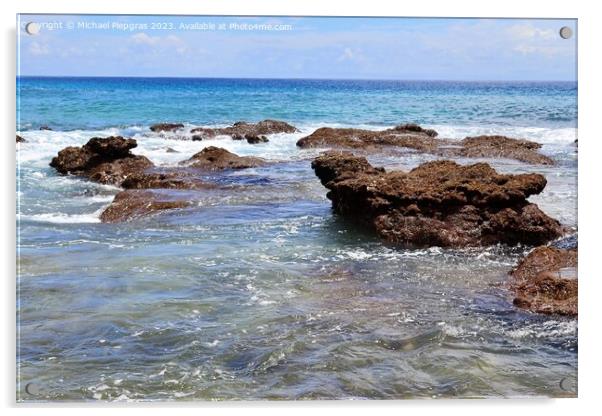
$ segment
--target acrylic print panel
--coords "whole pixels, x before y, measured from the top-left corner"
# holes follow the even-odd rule
[[[577,20],[283,17],[20,15],[18,19],[17,121],[18,267],[17,401],[102,401],[575,397],[577,393]]]

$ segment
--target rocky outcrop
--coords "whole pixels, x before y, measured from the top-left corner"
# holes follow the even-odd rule
[[[558,237],[565,231],[559,222],[549,217],[526,199],[531,195],[540,193],[546,185],[546,179],[540,174],[501,175],[485,163],[463,166],[451,161],[438,161],[426,163],[408,172],[395,171],[388,172],[370,165],[366,159],[344,152],[329,152],[313,160],[312,167],[324,186],[330,190],[326,196],[331,200],[335,212],[354,221],[368,226],[387,242],[404,245],[456,247],[489,245],[498,243],[539,245]]]
[[[249,140],[254,141],[254,138],[277,133],[293,133],[299,131],[295,127],[285,122],[273,120],[264,120],[254,124],[242,121],[235,123],[231,126],[223,128],[207,128],[201,127],[192,129],[191,132],[193,135],[192,139],[197,140],[210,139],[219,136],[229,136],[236,140]]]
[[[180,123],[159,123],[150,126],[150,130],[154,132],[171,132],[184,128],[184,125]]]
[[[445,156],[458,156],[476,158],[506,158],[513,159],[528,163],[535,164],[551,165],[554,163],[552,159],[538,152],[541,147],[541,144],[526,140],[520,139],[515,139],[503,136],[478,136],[474,137],[467,137],[460,142],[461,148],[439,149],[439,154]]]
[[[437,132],[412,124],[406,124],[390,129],[379,131],[345,128],[320,128],[310,135],[300,139],[296,145],[302,148],[336,148],[359,149],[367,151],[381,151],[387,147],[402,148],[449,158],[456,157],[479,158],[509,158],[528,163],[549,165],[553,164],[553,160],[538,152],[542,145],[530,141],[502,136],[486,136],[468,137],[460,141],[456,140],[436,138]]]
[[[578,315],[578,292],[577,263],[578,251],[577,247],[566,248],[558,248],[551,246],[540,246],[531,251],[518,265],[511,273],[513,280],[511,287],[515,295],[513,303],[518,307],[538,313],[549,314],[556,314],[574,316]]]
[[[123,222],[146,216],[162,211],[174,209],[183,208],[190,206],[190,202],[186,200],[176,199],[172,196],[157,191],[139,190],[126,190],[117,194],[112,202],[102,213],[100,217],[101,221],[105,223],[112,223]]]
[[[16,135],[16,143],[23,143],[27,141],[22,137],[23,136],[18,135]]]
[[[46,125],[43,125],[39,127],[39,130],[42,131],[52,131],[52,127],[51,129],[50,127]]]
[[[417,150],[423,152],[432,152],[439,146],[439,141],[435,138],[438,132],[428,129],[423,129],[419,126],[412,124],[404,124],[391,129],[377,131],[348,128],[332,128],[328,127],[320,128],[315,131],[310,135],[300,139],[297,143],[297,146],[303,148],[312,148],[331,147],[357,149],[376,150],[385,146],[390,146],[403,147]]]
[[[134,173],[139,172],[153,166],[152,162],[145,157],[132,154],[130,150],[138,145],[135,140],[118,136],[103,138],[93,138],[81,147],[70,146],[60,151],[57,156],[52,159],[50,166],[54,167],[59,173],[83,176],[93,181],[106,184],[120,185],[126,177]]]
[[[157,172],[137,172],[130,175],[122,182],[121,186],[126,189],[197,189],[211,189],[216,187],[216,185],[202,180],[197,176],[185,170],[179,169],[164,169],[163,171]]]
[[[210,146],[197,153],[181,164],[194,168],[211,171],[230,169],[242,169],[262,166],[266,164],[266,161],[260,158],[254,157],[242,157],[228,151],[226,149]]]

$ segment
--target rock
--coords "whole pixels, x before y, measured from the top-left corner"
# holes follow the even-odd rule
[[[44,131],[52,131],[52,127],[51,129],[50,127],[46,125],[41,125],[43,126],[40,126],[39,130]]]
[[[221,148],[210,146],[197,153],[187,160],[182,162],[181,163],[190,167],[211,171],[229,169],[241,169],[262,166],[266,163],[263,159],[255,157],[242,157]]]
[[[27,141],[22,137],[23,136],[18,135],[16,135],[16,143],[23,143]]]
[[[184,125],[180,123],[160,123],[150,126],[150,130],[154,132],[171,132],[184,128]]]
[[[324,186],[330,190],[326,195],[331,201],[335,212],[372,229],[385,241],[399,245],[456,247],[489,245],[499,243],[514,244],[521,243],[534,245],[541,244],[561,236],[565,230],[559,222],[549,217],[526,199],[531,195],[540,193],[546,185],[546,178],[537,174],[501,175],[485,163],[463,166],[451,161],[438,161],[425,163],[407,173],[399,171],[387,172],[381,168],[374,168],[365,158],[342,152],[329,152],[313,160],[312,167]]]
[[[216,188],[216,185],[202,180],[194,175],[182,169],[167,169],[161,172],[137,172],[130,175],[122,182],[121,186],[126,189],[198,189],[209,189]]]
[[[452,156],[455,152],[458,156],[477,158],[509,158],[532,164],[552,165],[554,163],[552,159],[536,151],[541,148],[541,144],[525,140],[509,138],[504,136],[479,136],[475,137],[467,137],[461,141],[462,148],[454,151],[442,152],[442,155]]]
[[[166,153],[179,153],[178,151],[170,147],[167,147],[166,149]]]
[[[193,140],[199,140],[211,138],[222,135],[229,136],[235,140],[245,140],[247,135],[250,137],[255,137],[264,136],[269,134],[282,133],[293,133],[298,131],[295,127],[285,122],[273,120],[264,120],[255,124],[244,122],[239,122],[235,123],[231,126],[223,128],[207,128],[201,127],[192,129],[190,133],[193,133]]]
[[[392,146],[409,148],[424,152],[433,153],[440,143],[433,137],[437,135],[433,130],[425,131],[426,130],[418,131],[413,127],[409,130],[405,129],[406,124],[395,128],[381,131],[376,131],[348,128],[332,128],[328,127],[320,128],[315,131],[310,135],[300,139],[296,145],[302,148],[331,147],[373,150],[382,149],[383,146]]]
[[[301,138],[296,145],[302,148],[318,148],[322,147],[358,149],[369,151],[381,151],[388,147],[404,148],[448,158],[455,157],[482,158],[509,158],[528,163],[549,165],[553,164],[553,160],[539,152],[541,145],[537,143],[521,139],[515,139],[502,136],[486,136],[468,137],[460,141],[448,139],[436,139],[437,131],[426,129],[414,124],[407,124],[380,131],[345,128],[322,128],[318,129],[308,136]]]
[[[255,144],[269,142],[269,139],[264,135],[260,135],[260,136],[248,134],[244,136],[246,140],[249,144]]]
[[[518,265],[511,273],[514,280],[511,287],[515,294],[513,303],[518,307],[538,313],[577,316],[578,310],[577,248],[569,249],[561,249],[550,246],[540,246],[531,251]]]
[[[92,138],[82,147],[70,146],[60,151],[57,156],[52,159],[50,166],[54,167],[59,173],[79,175],[100,183],[120,185],[127,176],[133,173],[142,171],[153,166],[152,162],[145,157],[132,154],[130,150],[138,145],[134,139],[127,139],[120,136],[112,136],[105,138]]]
[[[161,211],[187,207],[191,205],[189,201],[178,199],[174,199],[173,196],[166,195],[162,193],[145,190],[126,190],[117,194],[112,203],[101,213],[100,218],[103,223],[114,223],[128,221],[153,214]]]

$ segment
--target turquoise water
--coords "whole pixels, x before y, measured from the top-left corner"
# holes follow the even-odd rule
[[[17,148],[18,224],[18,400],[162,400],[358,398],[489,397],[574,396],[577,371],[577,320],[535,315],[513,308],[512,297],[504,285],[508,272],[530,248],[497,246],[484,249],[456,250],[435,248],[416,250],[391,248],[332,214],[326,193],[309,166],[318,150],[298,150],[294,142],[323,125],[381,128],[412,121],[437,130],[442,137],[459,138],[474,134],[496,133],[538,141],[558,165],[541,167],[503,159],[485,159],[501,172],[540,172],[548,178],[547,190],[532,199],[546,212],[571,228],[577,225],[576,85],[571,83],[474,83],[363,81],[178,79],[23,78],[18,80],[18,131],[28,141]],[[212,175],[211,179],[237,188],[200,191],[190,196],[194,207],[120,224],[100,224],[98,216],[120,189],[57,174],[47,163],[65,146],[85,144],[90,137],[125,134],[139,141],[134,153],[146,155],[159,166],[172,166],[208,145],[217,145],[241,155],[257,155],[280,163],[261,168]],[[185,140],[191,127],[230,124],[239,120],[256,121],[267,118],[281,119],[299,127],[300,133],[271,135],[269,143],[258,145],[222,138],[199,142]],[[433,157],[411,153],[395,156],[373,155],[370,161],[395,169],[409,169]],[[186,123],[184,138],[150,133],[149,124],[164,121]],[[53,131],[39,131],[40,125],[49,125]]]
[[[18,130],[24,130],[45,124],[60,130],[103,128],[116,126],[147,125],[162,120],[178,121],[200,124],[231,123],[238,120],[258,120],[269,118],[288,120],[293,123],[333,123],[387,125],[408,119],[420,124],[485,125],[540,127],[576,127],[577,105],[577,84],[570,82],[476,83],[462,82],[285,80],[150,78],[44,78],[27,77],[18,79],[20,104],[18,108]]]

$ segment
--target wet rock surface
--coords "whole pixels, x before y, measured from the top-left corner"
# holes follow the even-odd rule
[[[537,247],[526,256],[511,273],[513,280],[510,286],[515,295],[513,303],[518,307],[537,313],[577,316],[578,312],[578,290],[577,267],[578,250],[576,246],[568,249],[555,247],[550,245]]]
[[[540,193],[546,185],[546,179],[540,174],[501,175],[485,163],[463,166],[451,161],[438,161],[425,163],[408,172],[395,171],[386,172],[381,168],[374,168],[365,158],[355,156],[347,152],[329,152],[318,157],[312,163],[312,167],[324,186],[330,190],[326,196],[331,200],[335,212],[351,220],[370,227],[385,241],[399,245],[456,247],[489,245],[499,243],[513,244],[522,243],[534,245],[543,244],[562,235],[565,231],[559,222],[549,217],[535,205],[525,200],[531,195]]]
[[[211,171],[215,171],[229,169],[242,169],[263,166],[268,162],[260,158],[245,156],[239,156],[226,150],[226,149],[210,146],[197,153],[181,164],[194,168]]]
[[[164,170],[149,172],[138,172],[128,176],[122,183],[121,186],[126,189],[190,189],[192,190],[209,189],[216,188],[215,184],[205,181],[197,176],[183,169],[162,169]]]
[[[70,146],[60,151],[57,156],[52,159],[50,166],[55,168],[59,173],[83,176],[93,181],[105,184],[119,185],[131,174],[142,171],[154,165],[147,157],[132,154],[130,150],[137,146],[136,140],[117,136],[112,136],[105,138],[91,138],[83,147]]]
[[[185,208],[191,205],[190,201],[183,199],[178,199],[172,195],[168,195],[159,191],[139,190],[132,189],[123,191],[117,194],[112,202],[102,213],[100,217],[101,221],[105,223],[111,223],[124,222],[156,213],[162,211],[181,208]]]
[[[160,123],[150,126],[150,130],[154,132],[171,132],[184,128],[184,125],[180,123]]]
[[[18,135],[16,135],[16,143],[23,143],[27,141],[22,137],[23,136]]]
[[[553,164],[553,160],[538,152],[542,145],[527,140],[510,138],[503,136],[484,136],[468,137],[462,140],[455,140],[440,138],[436,138],[437,132],[412,124],[404,124],[391,129],[378,131],[344,128],[332,128],[326,127],[318,129],[308,136],[301,138],[296,145],[302,148],[318,148],[323,147],[357,149],[368,151],[382,151],[385,147],[406,148],[415,151],[445,157],[490,158],[509,158],[528,163],[549,165]]]
[[[257,123],[250,123],[242,121],[235,123],[231,126],[223,128],[208,128],[200,127],[192,129],[193,136],[193,140],[197,140],[210,139],[221,135],[229,136],[236,140],[253,140],[262,136],[278,133],[293,133],[298,131],[297,128],[283,121],[271,120],[264,120]]]

